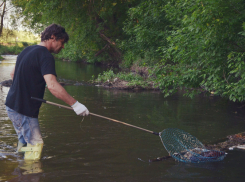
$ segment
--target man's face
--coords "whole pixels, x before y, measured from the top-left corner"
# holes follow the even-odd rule
[[[61,40],[54,40],[52,46],[52,53],[58,54],[64,47],[64,39],[59,39]]]

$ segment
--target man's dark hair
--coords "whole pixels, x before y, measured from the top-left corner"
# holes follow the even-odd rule
[[[64,39],[64,43],[68,42],[69,38],[68,34],[65,32],[65,28],[64,28],[61,26],[56,24],[52,24],[48,26],[41,34],[41,41],[43,41],[51,39],[52,34],[54,37],[55,35],[56,40]]]

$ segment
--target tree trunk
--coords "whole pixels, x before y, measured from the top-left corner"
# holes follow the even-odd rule
[[[104,52],[107,47],[109,47],[108,43],[107,45],[106,45],[99,51],[95,54],[95,57],[99,56],[102,52]]]
[[[111,41],[111,39],[107,37],[101,32],[98,33],[100,33],[100,37],[104,40],[110,44],[110,47],[112,51],[111,53],[110,49],[108,53],[113,57],[113,59],[117,60],[121,60],[122,54],[120,50],[116,47],[116,43],[113,41]]]
[[[4,17],[6,6],[6,0],[5,0],[1,6],[3,5],[3,7],[2,12],[0,16],[1,16],[1,20],[0,31],[0,37],[2,35],[3,27],[3,23]]]

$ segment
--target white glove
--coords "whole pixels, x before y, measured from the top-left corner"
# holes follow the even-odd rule
[[[78,116],[79,115],[85,116],[89,115],[89,112],[87,108],[82,104],[77,101],[74,105],[71,106]]]

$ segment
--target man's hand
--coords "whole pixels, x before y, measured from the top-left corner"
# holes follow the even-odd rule
[[[77,101],[74,105],[71,106],[76,113],[78,115],[85,116],[89,115],[89,112],[87,108],[82,104]]]
[[[14,76],[15,68],[15,67],[14,67],[10,74],[10,75],[13,81]]]

